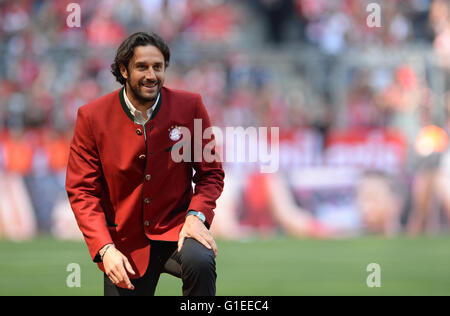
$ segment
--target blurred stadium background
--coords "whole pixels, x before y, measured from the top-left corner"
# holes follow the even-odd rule
[[[213,230],[219,244],[218,271],[218,295],[314,295],[319,294],[405,295],[450,294],[449,252],[450,194],[450,154],[448,147],[450,96],[450,2],[445,0],[367,1],[363,0],[201,0],[0,1],[0,295],[102,295],[102,276],[91,262],[69,206],[64,187],[68,148],[78,107],[119,87],[109,70],[116,48],[126,36],[136,31],[155,31],[169,42],[173,55],[165,86],[201,93],[214,125],[221,127],[280,127],[280,168],[276,174],[261,174],[257,163],[224,163],[226,174],[225,190],[218,202]],[[82,267],[82,288],[68,288],[66,266],[74,261]],[[382,288],[368,288],[366,266],[372,262],[380,264]],[[81,27],[68,27],[66,6],[72,2],[81,5]],[[163,278],[157,295],[180,295],[179,280]],[[381,28],[367,25],[369,3],[379,4],[381,11]]]

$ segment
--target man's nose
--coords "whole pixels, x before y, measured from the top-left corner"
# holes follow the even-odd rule
[[[153,81],[156,80],[156,75],[153,69],[150,68],[145,74],[145,79],[149,81]]]

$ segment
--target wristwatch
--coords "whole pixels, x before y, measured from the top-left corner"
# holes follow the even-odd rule
[[[197,217],[204,223],[205,223],[206,219],[205,215],[201,212],[196,211],[192,210],[191,210],[187,213],[186,217],[190,215],[193,215]]]
[[[104,247],[99,250],[100,261],[102,262],[103,260],[103,258],[107,251],[110,247],[114,247],[114,244],[111,243],[104,246]]]

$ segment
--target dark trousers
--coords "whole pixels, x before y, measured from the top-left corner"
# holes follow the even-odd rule
[[[177,247],[177,242],[157,241],[151,241],[151,247],[149,264],[145,275],[138,279],[130,279],[135,288],[134,290],[125,289],[115,286],[108,277],[104,274],[104,296],[153,296],[161,273],[167,273],[182,279],[182,291],[184,296],[214,296],[216,289],[216,269],[214,256],[214,252],[208,249],[193,238],[188,238],[184,240],[182,250],[178,254]]]

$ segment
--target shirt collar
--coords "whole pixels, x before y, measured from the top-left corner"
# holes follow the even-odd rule
[[[160,93],[159,92],[157,98],[155,101],[153,105],[153,106],[148,109],[147,110],[147,114],[148,118],[149,119],[145,120],[141,112],[135,108],[129,99],[126,92],[126,89],[124,89],[124,93],[123,94],[126,105],[130,111],[136,123],[142,124],[148,121],[150,118],[158,102],[160,97]]]

